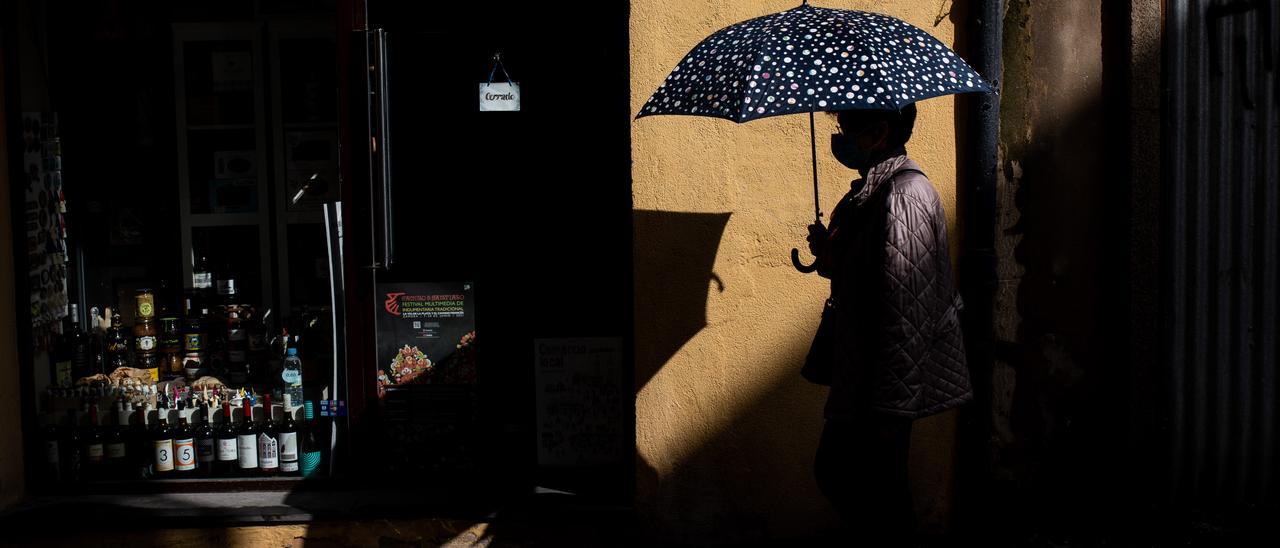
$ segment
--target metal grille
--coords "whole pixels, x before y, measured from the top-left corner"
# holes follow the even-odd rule
[[[1275,502],[1280,471],[1280,423],[1277,419],[1277,320],[1280,237],[1277,169],[1280,159],[1275,33],[1280,9],[1278,0],[1168,0],[1165,4],[1164,200],[1162,325],[1168,420],[1167,493],[1172,500],[1213,506]]]

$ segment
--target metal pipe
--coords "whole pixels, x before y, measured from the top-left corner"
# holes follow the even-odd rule
[[[991,429],[992,375],[994,360],[994,297],[997,287],[996,256],[995,252],[998,154],[1000,119],[1000,96],[995,93],[970,95],[965,99],[967,124],[970,129],[964,160],[962,199],[963,250],[960,262],[960,291],[965,304],[963,316],[967,362],[974,390],[974,400],[961,410],[959,431],[960,459],[958,466],[958,506],[969,510],[958,517],[961,530],[979,531],[989,522],[991,506],[989,443]],[[977,0],[971,4],[966,22],[970,43],[968,57],[972,67],[998,91],[1002,88],[1003,0]]]

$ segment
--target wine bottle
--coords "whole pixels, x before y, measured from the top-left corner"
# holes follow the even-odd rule
[[[296,476],[300,474],[298,429],[293,418],[294,409],[292,405],[292,396],[286,393],[283,397],[284,402],[283,409],[283,418],[277,430],[277,434],[279,446],[279,460],[280,474],[285,475]]]
[[[106,462],[106,474],[113,479],[123,479],[127,477],[129,469],[128,446],[126,439],[127,430],[129,425],[129,415],[124,401],[121,397],[117,402],[114,426],[106,430],[104,442]]]
[[[238,474],[244,476],[251,476],[258,475],[260,471],[258,459],[257,435],[258,431],[254,424],[252,400],[246,396],[243,400],[243,419],[237,432],[237,436]]]
[[[216,443],[213,425],[213,414],[207,401],[202,405],[202,416],[203,420],[199,426],[195,428],[198,464],[197,475],[204,477],[210,477],[213,473],[216,460]]]
[[[101,479],[104,475],[103,471],[105,455],[103,437],[98,418],[98,409],[96,404],[85,403],[85,407],[88,411],[89,423],[82,428],[81,443],[85,478],[94,480]]]
[[[131,465],[132,469],[129,476],[133,479],[145,479],[153,476],[154,452],[148,429],[149,405],[139,404],[134,406],[134,419],[127,436],[128,440]]]
[[[304,405],[304,423],[301,434],[300,462],[301,466],[301,473],[303,477],[313,477],[320,468],[322,457],[322,446],[318,438],[318,426],[315,420],[314,401],[306,401]]]
[[[80,441],[79,421],[76,409],[68,409],[66,427],[63,431],[59,445],[61,451],[62,475],[64,482],[75,483],[80,481],[82,477],[83,462]]]
[[[62,474],[60,448],[60,433],[56,423],[56,416],[50,413],[41,415],[42,429],[42,436],[45,459],[44,475],[48,484],[59,484],[62,480]]]
[[[184,403],[180,401],[178,405],[178,426],[173,433],[173,446],[175,465],[175,469],[179,476],[193,476],[197,468],[197,458],[194,435],[189,418],[192,410],[185,408]]]
[[[156,476],[165,477],[173,474],[174,468],[174,437],[172,429],[168,426],[168,410],[162,404],[158,410],[157,425],[152,433],[153,449],[153,472]]]
[[[235,476],[238,465],[237,434],[233,425],[231,403],[227,400],[223,405],[223,424],[217,429],[216,439],[217,448],[216,463],[212,475],[223,477]]]
[[[258,451],[259,462],[262,474],[267,475],[273,475],[279,472],[279,449],[278,438],[273,417],[273,410],[270,393],[263,394],[263,412],[264,420],[258,432]]]

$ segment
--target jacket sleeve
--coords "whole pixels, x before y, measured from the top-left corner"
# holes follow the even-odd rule
[[[913,387],[919,384],[919,365],[927,352],[935,302],[935,277],[941,275],[937,253],[947,252],[939,248],[934,227],[937,222],[934,205],[911,193],[894,189],[887,197],[883,211],[884,218],[879,227],[883,232],[883,246],[878,267],[872,278],[878,298],[873,299],[872,353],[878,366],[874,382],[878,391],[893,400],[912,397]]]

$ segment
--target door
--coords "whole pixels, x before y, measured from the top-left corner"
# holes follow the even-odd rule
[[[362,358],[373,361],[362,374],[366,401],[379,402],[374,377],[387,360],[373,349],[384,334],[373,328],[373,313],[385,300],[379,284],[442,282],[473,283],[478,364],[475,391],[474,439],[483,440],[470,467],[513,486],[535,483],[622,498],[629,492],[634,444],[631,397],[620,410],[601,409],[620,430],[623,450],[612,460],[573,467],[538,467],[534,357],[536,340],[590,337],[630,340],[631,306],[628,71],[626,5],[596,10],[594,23],[585,25],[568,7],[502,1],[481,6],[368,2],[368,27],[385,31],[385,48],[380,51],[375,32],[352,40],[353,57],[386,69],[361,79],[362,64],[353,60],[353,78],[373,92],[368,111],[353,106],[352,131],[370,137],[368,148],[361,143],[352,168],[370,182],[366,192],[351,197],[359,282],[366,318]],[[520,112],[481,112],[478,107],[479,83],[506,80],[503,69],[523,89]],[[619,363],[624,394],[632,394],[629,359]],[[494,55],[501,55],[502,66],[495,70]],[[366,406],[376,416],[378,404]]]

